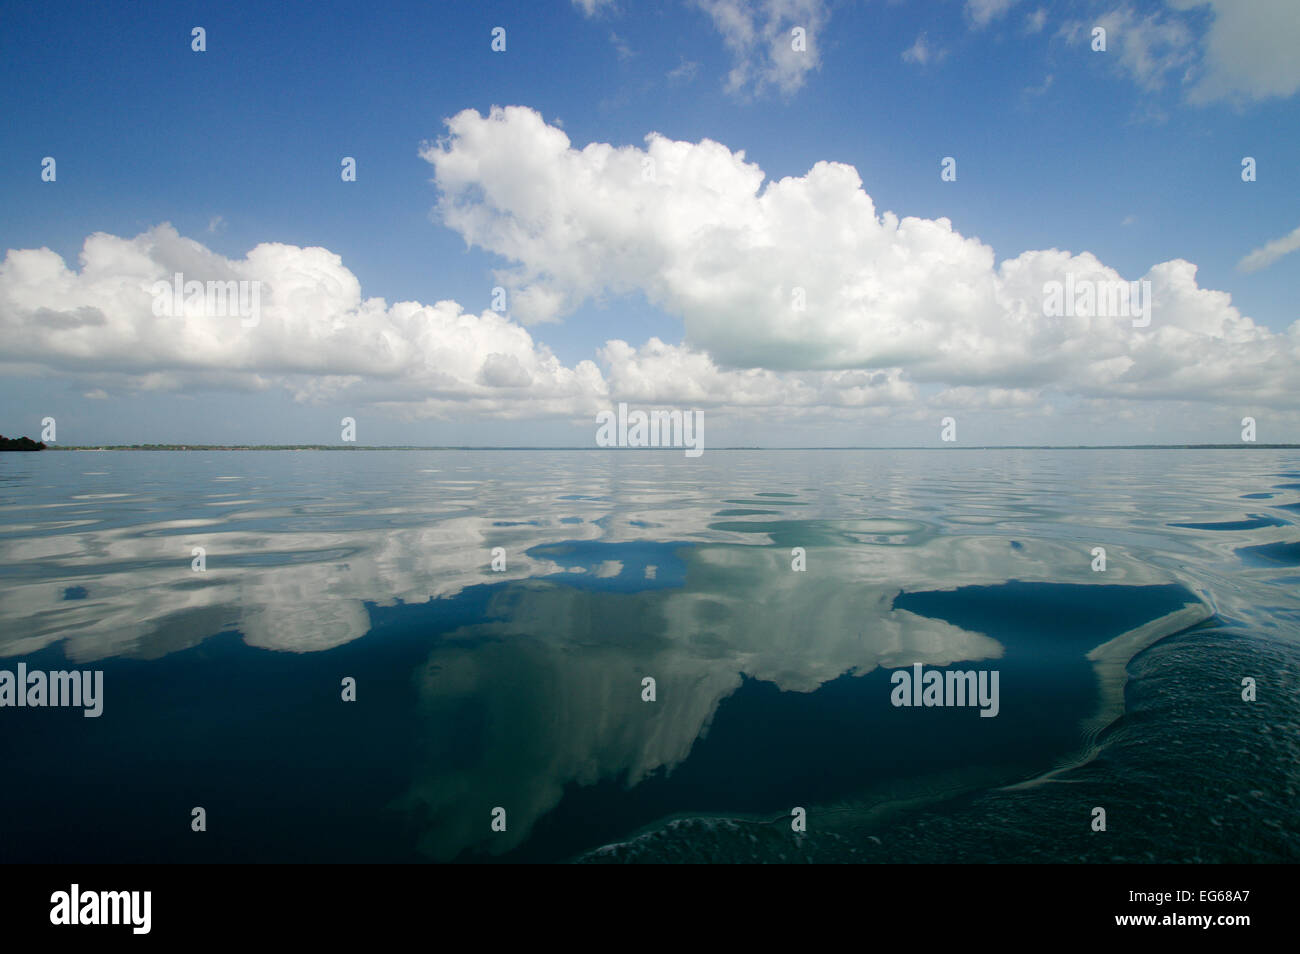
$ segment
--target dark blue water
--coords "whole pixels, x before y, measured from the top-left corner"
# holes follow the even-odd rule
[[[1296,860],[1300,540],[1293,525],[1297,457],[1284,451],[1118,451],[712,452],[695,461],[677,455],[557,452],[64,452],[0,457],[0,669],[103,669],[104,715],[88,720],[77,710],[0,708],[0,763],[8,767],[0,858],[7,861],[592,860]],[[928,670],[998,671],[999,715],[982,719],[976,707],[894,707],[889,676],[919,661]],[[207,809],[208,831],[190,831],[192,807]],[[1108,831],[1090,830],[1091,809],[1107,808]],[[807,832],[791,831],[792,808],[807,810]],[[1241,678],[1257,680],[1258,699],[1242,701]],[[341,700],[343,678],[356,679],[357,701]],[[206,570],[194,572],[192,547],[205,548]],[[491,830],[495,807],[507,812],[506,831]],[[1106,570],[1093,570],[1096,546],[1106,547]],[[655,679],[656,700],[642,700],[644,678]]]

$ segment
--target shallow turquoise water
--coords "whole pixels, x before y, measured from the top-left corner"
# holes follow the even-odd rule
[[[0,810],[21,821],[0,840],[4,860],[1296,860],[1300,663],[1300,454],[1284,451],[934,451],[710,451],[698,460],[661,452],[65,452],[0,456],[0,669],[103,669],[104,716],[54,709],[0,709],[0,758],[25,780],[0,794]],[[1000,712],[890,705],[890,673],[913,665],[1000,672]],[[209,832],[189,831],[194,805],[208,810]],[[807,832],[791,831],[791,808],[807,810]],[[343,678],[357,680],[357,702],[340,699]],[[1242,678],[1257,680],[1257,701],[1241,700]],[[1107,831],[1090,830],[1096,806],[1107,808]],[[506,808],[506,831],[491,829],[494,808]],[[192,570],[193,547],[205,548],[206,570]],[[642,700],[644,678],[656,680],[656,700]],[[1106,548],[1106,571],[1092,569],[1097,546]]]

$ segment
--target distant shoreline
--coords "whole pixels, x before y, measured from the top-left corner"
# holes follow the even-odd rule
[[[398,445],[358,446],[344,444],[280,445],[151,444],[124,445],[46,445],[45,450],[62,451],[406,451],[532,451],[681,452],[679,447],[612,448],[589,446],[422,446]],[[878,446],[774,447],[740,446],[710,448],[711,451],[816,451],[839,450],[845,451],[980,450],[1250,450],[1278,449],[1300,450],[1300,443],[1242,443],[1228,444],[1044,445],[951,445]]]

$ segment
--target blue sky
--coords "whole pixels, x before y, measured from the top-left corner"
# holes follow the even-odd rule
[[[137,441],[337,442],[341,415],[356,416],[361,443],[592,443],[592,409],[625,398],[647,406],[704,406],[718,443],[935,443],[942,411],[970,423],[961,439],[986,443],[1235,440],[1243,413],[1261,418],[1261,440],[1300,440],[1296,401],[1296,253],[1244,271],[1242,258],[1300,227],[1295,4],[948,2],[924,3],[706,0],[658,3],[554,2],[275,6],[243,4],[58,4],[5,8],[0,29],[4,123],[0,128],[0,241],[7,250],[49,249],[75,270],[87,236],[102,232],[128,243],[164,223],[221,259],[239,263],[259,244],[328,249],[359,282],[361,297],[432,304],[452,299],[471,316],[490,310],[502,268],[567,301],[555,314],[508,312],[512,328],[483,331],[480,351],[413,350],[400,361],[347,367],[336,354],[267,344],[277,312],[256,328],[218,332],[266,338],[204,354],[202,333],[166,346],[129,301],[7,262],[0,283],[0,429],[35,435],[42,417],[56,416],[61,443]],[[877,313],[886,262],[865,270],[853,256],[818,273],[822,300],[836,301],[807,367],[741,367],[727,342],[769,334],[776,353],[790,344],[778,316],[752,325],[744,308],[724,320],[698,291],[700,246],[671,247],[665,234],[625,235],[637,264],[624,273],[583,247],[603,240],[625,194],[596,211],[579,195],[548,200],[543,168],[510,189],[504,179],[460,183],[459,204],[490,196],[478,226],[497,236],[467,246],[467,227],[447,224],[426,143],[459,153],[445,121],[467,109],[486,119],[492,106],[534,109],[543,125],[503,118],[495,128],[516,144],[561,128],[577,156],[590,142],[645,150],[647,133],[694,146],[711,139],[774,180],[805,177],[819,161],[853,166],[877,213],[949,221],[954,231],[991,247],[995,265],[1037,249],[1087,253],[1129,282],[1174,259],[1195,263],[1194,292],[1155,300],[1155,324],[1180,328],[1177,341],[1103,340],[1111,356],[1133,364],[1122,381],[1109,369],[1051,382],[1011,364],[1001,319],[973,301],[969,328],[924,301]],[[433,357],[480,364],[519,326],[567,370],[593,361],[603,380],[543,379],[531,352],[509,358],[533,384],[481,392],[481,368],[437,369]],[[915,333],[941,351],[986,338],[999,356],[978,374],[941,362],[885,364],[878,338]],[[856,370],[895,374],[888,398],[790,399],[815,376]],[[636,356],[618,373],[600,358],[610,338],[640,350],[654,337],[673,349],[673,368],[709,361],[709,378],[652,378],[662,366]],[[527,221],[535,231],[578,216],[575,228],[542,234],[546,249],[531,258],[511,244],[502,223]],[[95,331],[73,346],[49,332],[49,316],[96,308]],[[1093,350],[1086,330],[1032,339],[1072,364]],[[757,240],[782,259],[781,237],[738,211],[737,254]],[[773,54],[800,23],[810,35],[802,60]],[[1224,331],[1199,311],[1233,308],[1253,329]],[[1230,375],[1216,375],[1215,340],[1239,342]],[[466,381],[423,402],[419,392],[444,371]],[[358,311],[346,320],[359,342],[382,334]],[[729,372],[771,372],[762,397]],[[1108,24],[1107,51],[1090,50],[1089,30]],[[941,260],[918,280],[941,284],[953,271]],[[567,265],[601,270],[592,282],[565,279]],[[357,181],[340,181],[340,157],[356,157]],[[1177,354],[1181,367],[1157,367],[1143,354]],[[942,157],[957,159],[957,181],[940,181]],[[1256,158],[1257,181],[1241,181],[1242,157]],[[205,27],[207,51],[191,50],[191,27]],[[56,158],[57,181],[41,181],[44,156]],[[490,49],[495,26],[506,28],[505,52]],[[713,265],[742,282],[740,261]],[[707,228],[733,235],[723,212]],[[131,336],[157,346],[146,361]],[[571,257],[555,246],[576,234]],[[909,245],[909,262],[932,253]],[[682,198],[671,214],[693,216]]]

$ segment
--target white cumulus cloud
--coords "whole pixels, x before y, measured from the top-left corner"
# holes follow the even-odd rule
[[[906,217],[878,211],[852,166],[820,161],[806,175],[771,181],[743,155],[713,141],[679,142],[651,133],[643,148],[594,143],[579,149],[531,108],[509,107],[483,115],[468,109],[449,120],[450,137],[423,150],[442,192],[440,213],[448,226],[512,263],[498,274],[528,302],[524,321],[553,321],[585,301],[637,291],[684,322],[687,346],[721,368],[776,371],[901,370],[904,381],[1013,388],[1050,386],[1079,395],[1200,399],[1249,395],[1294,404],[1287,381],[1296,378],[1298,326],[1281,336],[1239,314],[1227,294],[1198,287],[1195,264],[1180,260],[1156,264],[1143,275],[1122,276],[1089,253],[1034,249],[998,263],[991,247],[955,232],[949,220]],[[1151,322],[1146,328],[1117,317],[1046,317],[1043,285],[1068,278],[1078,282],[1146,281],[1151,289]]]
[[[467,312],[455,302],[388,301],[363,295],[359,280],[333,251],[262,243],[240,258],[226,258],[163,223],[131,238],[98,233],[87,238],[75,267],[47,248],[10,250],[0,264],[0,374],[65,376],[92,400],[136,390],[284,390],[302,402],[346,399],[410,416],[585,419],[618,400],[803,420],[856,420],[855,415],[925,415],[942,406],[1051,414],[1050,395],[1068,395],[1080,402],[1186,401],[1291,409],[1300,403],[1300,322],[1278,334],[1242,315],[1226,293],[1199,287],[1194,264],[1179,259],[1155,264],[1142,275],[1122,275],[1086,251],[1030,250],[998,262],[992,248],[955,230],[950,222],[879,211],[852,166],[819,161],[806,174],[772,181],[741,153],[714,141],[682,142],[651,133],[642,147],[593,143],[575,149],[565,133],[529,108],[509,107],[482,115],[469,109],[448,120],[448,137],[422,148],[441,194],[438,212],[449,227],[504,260],[497,279],[510,290],[510,314]],[[527,326],[560,319],[586,302],[640,296],[683,323],[683,341],[593,341],[591,356],[566,365]],[[262,289],[259,322],[187,312],[175,317],[155,314],[153,288],[180,272],[188,280],[257,283]],[[1140,328],[1128,316],[1047,316],[1044,306],[1046,282],[1149,282],[1150,323]],[[1279,256],[1297,240],[1294,232],[1242,260],[1256,265]]]
[[[472,315],[450,300],[430,305],[362,297],[359,281],[334,252],[272,243],[259,244],[240,260],[226,259],[163,223],[131,239],[96,232],[85,241],[77,271],[50,249],[10,250],[0,268],[0,353],[10,367],[38,366],[108,384],[145,389],[166,389],[198,384],[252,390],[281,385],[303,400],[321,399],[348,387],[360,387],[371,401],[416,402],[430,414],[452,405],[471,404],[486,414],[520,414],[519,389],[525,389],[534,413],[570,412],[604,395],[601,373],[590,360],[569,369],[510,318],[490,311]],[[171,282],[177,272],[187,280],[260,282],[260,319],[250,328],[239,318],[189,312],[172,317],[154,314],[154,283]]]

